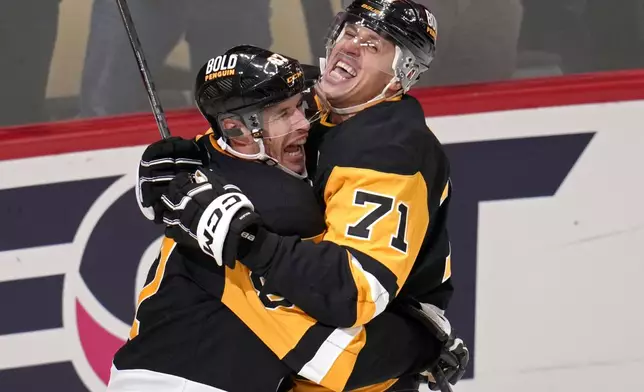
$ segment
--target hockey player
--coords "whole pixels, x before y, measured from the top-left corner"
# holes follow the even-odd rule
[[[209,205],[187,214],[167,212],[192,230],[203,252],[214,258],[219,265],[240,268],[236,260],[262,279],[266,292],[277,293],[322,323],[351,329],[355,334],[342,345],[348,347],[360,341],[361,327],[380,315],[396,297],[417,299],[445,310],[451,295],[450,245],[447,233],[446,220],[451,191],[448,160],[439,142],[427,127],[421,106],[414,98],[405,94],[429,66],[434,56],[437,30],[435,18],[426,8],[410,0],[356,0],[335,19],[328,36],[326,64],[316,91],[323,114],[310,157],[314,160],[309,166],[314,177],[314,189],[324,211],[327,230],[319,243],[277,234],[265,226],[261,212],[253,212],[250,204],[241,212],[221,204],[228,197],[221,186],[212,188],[219,196]],[[446,369],[451,383],[456,383],[464,373],[468,354],[462,341],[452,336],[443,351],[458,360],[454,365],[440,364]],[[177,233],[177,241],[189,244],[194,238]],[[324,376],[310,379],[321,382]]]
[[[286,300],[267,291],[262,277],[240,264],[231,269],[218,267],[200,251],[165,237],[158,258],[152,267],[138,301],[136,316],[127,343],[116,353],[108,391],[275,391],[292,372],[317,381],[337,390],[382,382],[369,391],[382,391],[394,383],[393,377],[425,370],[436,361],[439,351],[438,341],[423,324],[389,311],[363,328],[344,329],[323,325]],[[196,142],[175,138],[152,144],[144,153],[136,189],[141,209],[148,218],[168,224],[168,234],[175,237],[189,229],[169,214],[162,215],[159,203],[183,216],[199,212],[200,200],[212,200],[213,184],[195,183],[185,170],[203,165],[238,180],[237,184],[254,202],[256,210],[262,213],[264,224],[279,234],[318,238],[324,232],[324,221],[305,175],[303,144],[310,126],[300,109],[305,82],[304,71],[296,61],[262,49],[247,46],[234,48],[206,64],[198,75],[196,93],[197,105],[213,128]],[[298,381],[296,391],[308,391],[313,386]],[[170,189],[166,190],[168,181],[180,172]],[[248,200],[243,195],[226,207]],[[160,190],[166,191],[170,196],[161,198]]]

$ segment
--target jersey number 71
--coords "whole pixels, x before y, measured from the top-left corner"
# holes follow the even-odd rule
[[[396,233],[392,233],[392,237],[389,245],[393,248],[403,253],[407,253],[406,231],[408,216],[408,206],[402,202],[395,203],[395,199],[389,196],[374,193],[361,190],[356,190],[353,205],[365,206],[367,204],[378,205],[361,218],[357,223],[347,226],[346,235],[350,237],[367,240],[371,239],[372,229],[374,225],[388,214],[392,212],[395,204],[399,219]]]

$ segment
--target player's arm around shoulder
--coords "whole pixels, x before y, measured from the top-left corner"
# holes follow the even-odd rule
[[[415,140],[402,134],[392,143],[387,140],[339,149],[339,155],[323,163],[329,168],[328,173],[318,186],[325,206],[325,220],[327,231],[321,243],[314,244],[283,237],[263,253],[258,252],[243,259],[242,263],[254,264],[251,258],[272,253],[270,267],[265,275],[267,284],[321,322],[342,327],[364,325],[383,311],[395,297],[406,280],[422,245],[429,223],[428,184],[420,170],[419,148]]]
[[[174,179],[176,191],[171,195],[167,220],[171,222],[181,221],[188,233],[181,227],[169,227],[180,241],[190,242],[197,238],[201,249],[215,259],[219,265],[225,264],[230,267],[237,260],[264,279],[266,291],[279,294],[323,324],[346,328],[365,324],[382,312],[404,284],[415,261],[428,228],[429,216],[426,179],[421,170],[421,148],[415,140],[404,139],[410,132],[399,132],[376,143],[350,143],[347,148],[334,148],[342,157],[327,165],[329,174],[322,186],[327,233],[321,242],[317,244],[296,237],[281,236],[264,227],[245,196],[214,173],[206,172],[203,176],[209,179],[208,184],[190,182],[188,177]],[[192,194],[193,203],[183,209],[183,196],[186,192]],[[191,213],[183,213],[189,206]]]

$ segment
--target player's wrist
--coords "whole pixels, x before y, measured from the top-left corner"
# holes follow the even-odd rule
[[[269,231],[259,224],[255,229],[254,239],[251,241],[240,242],[238,249],[238,260],[252,271],[260,275],[265,275],[270,268],[273,257],[277,249],[280,240],[280,236]]]

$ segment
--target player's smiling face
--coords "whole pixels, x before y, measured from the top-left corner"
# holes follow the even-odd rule
[[[302,107],[302,95],[299,94],[274,106],[268,108],[263,112],[264,124],[264,135],[263,139],[267,154],[274,158],[284,166],[296,173],[300,174],[304,173],[305,165],[304,143],[306,142],[310,125],[304,114]]]
[[[328,57],[326,67],[318,87],[331,105],[337,108],[343,108],[358,105],[368,101],[381,93],[393,76],[392,64],[395,56],[395,47],[393,43],[366,27],[354,24],[347,24],[337,39]]]

